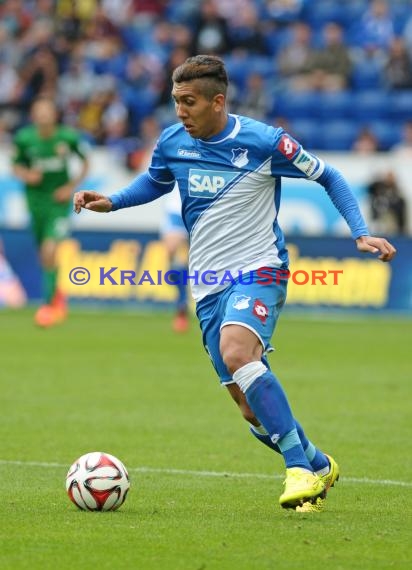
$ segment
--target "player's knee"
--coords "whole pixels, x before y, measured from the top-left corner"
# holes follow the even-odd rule
[[[224,362],[230,373],[232,374],[240,368],[253,360],[252,356],[248,352],[242,345],[238,344],[231,343],[231,344],[221,346],[221,355]]]
[[[226,325],[222,328],[220,342],[220,353],[225,364],[231,375],[242,367],[251,362],[260,361],[262,353],[262,346],[256,334],[247,328],[239,325]]]

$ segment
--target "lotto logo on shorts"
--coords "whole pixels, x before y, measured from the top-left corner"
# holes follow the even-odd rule
[[[284,134],[281,138],[277,148],[285,157],[289,159],[293,157],[296,152],[298,148],[298,143],[290,137],[288,135]]]
[[[204,198],[214,198],[218,192],[224,188],[240,174],[239,172],[225,171],[219,171],[195,169],[190,169],[189,174],[189,182],[188,186],[189,190],[189,195],[193,197]]]
[[[261,321],[264,325],[266,322],[266,320],[269,315],[269,311],[266,305],[261,301],[257,299],[254,303],[253,310],[253,314],[257,316]]]

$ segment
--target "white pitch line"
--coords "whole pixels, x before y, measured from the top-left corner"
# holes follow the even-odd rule
[[[285,475],[275,474],[254,473],[242,472],[224,472],[167,468],[155,468],[143,466],[128,468],[128,472],[145,473],[154,473],[174,475],[184,475],[202,477],[240,478],[250,478],[270,480],[277,479],[283,479]],[[351,477],[342,477],[342,481],[346,483],[393,486],[412,488],[412,482],[384,479],[357,478]],[[68,469],[69,465],[53,462],[24,461],[12,460],[0,460],[0,465],[10,465],[46,468],[64,468]]]

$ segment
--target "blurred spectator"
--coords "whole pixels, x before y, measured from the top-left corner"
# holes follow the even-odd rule
[[[401,194],[394,172],[390,170],[372,181],[367,188],[370,201],[371,216],[372,222],[371,226],[374,232],[378,231],[387,235],[396,234],[405,234],[406,226],[406,203]]]
[[[182,47],[176,47],[172,51],[164,68],[164,72],[163,79],[160,91],[159,100],[159,105],[164,107],[164,105],[168,106],[172,103],[171,92],[173,84],[172,83],[172,73],[174,69],[180,65],[190,56],[190,52],[186,48]]]
[[[231,47],[229,37],[227,21],[219,13],[217,0],[202,0],[199,17],[195,27],[192,45],[192,54],[203,54],[201,53],[220,55],[227,53]]]
[[[107,18],[111,21],[117,26],[123,26],[128,25],[133,17],[134,11],[133,0],[101,0],[101,5],[103,12]]]
[[[344,42],[343,30],[337,23],[327,23],[322,30],[323,46],[314,54],[312,63],[313,69],[311,76],[312,88],[327,91],[336,91],[344,89],[348,86],[351,73],[352,65],[348,49]]]
[[[75,127],[72,117],[76,117],[82,105],[84,105],[92,94],[96,85],[96,76],[88,67],[84,58],[80,55],[71,59],[69,65],[68,70],[59,77],[58,84],[58,101],[64,113],[65,121]]]
[[[25,59],[25,62],[20,72],[20,76],[23,87],[23,93],[21,101],[25,105],[29,106],[34,99],[40,96],[46,96],[54,98],[56,94],[57,90],[58,70],[57,59],[52,50],[48,45],[39,45],[31,55]]]
[[[412,61],[408,54],[405,44],[402,38],[394,38],[391,43],[389,50],[389,57],[384,70],[385,79],[388,86],[393,89],[408,89],[412,88]]]
[[[304,4],[304,0],[266,0],[266,7],[268,15],[272,18],[278,22],[283,23],[287,23],[292,22],[298,20],[301,15]]]
[[[271,102],[268,96],[267,91],[263,77],[258,73],[251,72],[247,77],[245,89],[238,92],[237,98],[231,105],[231,106],[236,114],[250,116],[257,120],[264,120],[268,114]]]
[[[100,88],[102,89],[95,89],[90,97],[87,101],[81,108],[79,112],[77,126],[87,137],[89,141],[94,144],[104,144],[104,126],[102,120],[103,114],[109,101],[111,93],[110,89]]]
[[[251,6],[256,8],[256,0],[220,0],[217,4],[219,13],[227,22],[229,26],[232,26],[237,20],[241,14],[244,10]]]
[[[292,27],[292,38],[289,44],[284,47],[280,52],[277,59],[280,73],[287,80],[288,86],[292,89],[306,90],[311,88],[311,73],[313,70],[315,52],[311,44],[312,36],[312,32],[309,26],[302,22],[296,22]]]
[[[0,83],[1,87],[0,92],[0,109],[5,106],[9,106],[18,102],[21,91],[21,87],[19,77],[15,69],[7,61],[5,57],[0,54]]]
[[[352,150],[358,153],[363,154],[371,154],[379,151],[379,145],[378,140],[374,133],[368,128],[364,126],[359,132],[352,146]]]
[[[21,0],[4,0],[0,5],[0,20],[12,36],[20,36],[27,30],[28,30],[32,22],[32,18],[29,11],[25,5]]]
[[[135,14],[140,17],[144,16],[148,16],[152,18],[158,17],[162,15],[164,11],[167,6],[169,0],[132,0],[133,8]]]
[[[79,1],[67,0],[56,0],[56,13],[58,17],[62,17],[64,18],[73,16],[83,22],[91,20],[97,9],[100,0],[83,0]]]
[[[63,121],[74,126],[81,125],[92,141],[103,144],[110,139],[110,144],[117,145],[118,140],[133,138],[145,117],[153,113],[163,126],[176,121],[170,95],[170,71],[190,55],[201,52],[216,53],[226,58],[232,79],[228,100],[229,107],[268,120],[267,114],[273,112],[266,100],[283,91],[287,99],[289,89],[331,91],[343,89],[369,90],[390,88],[394,93],[401,89],[412,89],[410,62],[412,57],[412,14],[407,22],[400,22],[400,6],[393,4],[397,33],[403,38],[409,58],[400,38],[394,38],[391,2],[382,0],[353,0],[364,7],[364,15],[354,27],[342,17],[343,30],[336,24],[328,22],[323,28],[323,43],[318,50],[319,24],[324,21],[315,11],[320,4],[302,0],[135,0],[0,0],[0,128],[2,139],[26,121],[26,108],[36,94],[48,92],[56,97],[63,111]],[[109,103],[104,92],[110,92],[114,87],[127,111],[127,119],[99,124]],[[294,124],[294,110],[279,110]],[[369,148],[368,141],[361,137],[360,148]],[[382,133],[390,119],[382,118]],[[333,115],[338,120],[346,120],[345,112],[341,116]],[[334,142],[332,137],[325,145],[331,148]],[[246,86],[248,74],[253,75]],[[351,53],[352,72],[348,49]]]
[[[241,50],[250,54],[262,54],[266,53],[265,41],[261,32],[258,12],[257,7],[247,2],[243,9],[233,19],[229,27],[229,34],[232,50],[237,52]]]
[[[155,116],[148,116],[141,122],[138,134],[138,138],[135,149],[129,154],[128,161],[128,165],[130,169],[141,172],[147,169],[150,164],[152,154],[156,141],[159,136],[161,130],[160,125]]]
[[[369,7],[360,22],[360,26],[358,31],[360,44],[365,47],[369,46],[382,51],[387,51],[394,36],[394,30],[393,21],[389,11],[389,6],[387,0],[372,0]]]
[[[129,136],[129,115],[128,110],[115,90],[108,94],[105,108],[102,114],[103,134],[104,142],[105,146],[111,150],[118,161],[125,166],[128,166],[128,156],[136,149],[137,141],[137,137]]]
[[[403,38],[410,58],[412,59],[412,14],[411,14],[404,27],[403,32]]]
[[[396,157],[407,160],[412,161],[412,120],[405,123],[402,130],[402,138],[400,142],[391,149]],[[412,116],[412,109],[411,114]]]

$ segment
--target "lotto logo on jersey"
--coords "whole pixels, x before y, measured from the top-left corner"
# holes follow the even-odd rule
[[[298,143],[290,137],[288,135],[284,134],[281,138],[278,145],[278,150],[287,158],[292,158],[296,152],[298,148]]]
[[[193,197],[212,199],[241,173],[238,172],[194,169],[190,169],[188,184],[189,195]]]
[[[253,310],[253,314],[258,317],[258,318],[264,325],[266,322],[266,320],[269,315],[269,311],[267,306],[261,301],[258,298],[254,303]]]

